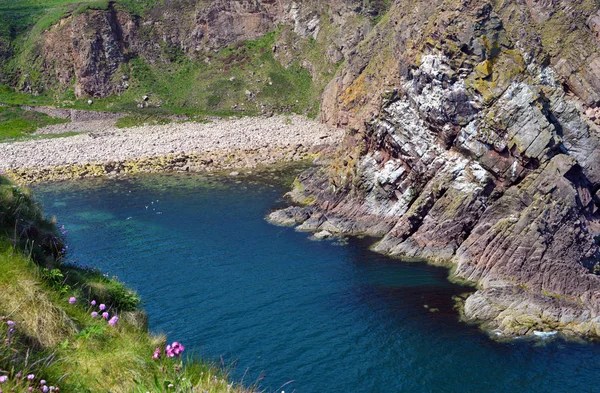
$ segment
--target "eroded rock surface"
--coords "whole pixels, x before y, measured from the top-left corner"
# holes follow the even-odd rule
[[[299,228],[348,234],[366,233],[383,237],[374,250],[392,255],[421,258],[452,267],[452,276],[477,284],[477,291],[465,300],[463,310],[466,319],[483,323],[487,329],[503,335],[519,335],[558,330],[567,334],[600,335],[600,276],[596,275],[600,258],[600,132],[594,121],[598,102],[596,6],[589,2],[505,2],[496,6],[479,2],[436,1],[427,5],[423,2],[397,2],[387,17],[359,47],[365,50],[344,65],[325,93],[323,121],[356,130],[328,167],[305,172],[291,196],[296,200],[311,205],[305,210],[288,212],[288,222],[310,215]],[[566,42],[576,36],[587,45],[558,45],[552,37],[562,34]],[[553,24],[573,17],[562,30]]]

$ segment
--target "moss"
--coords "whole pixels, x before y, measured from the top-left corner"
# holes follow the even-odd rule
[[[489,103],[503,94],[510,84],[522,77],[526,67],[524,60],[519,51],[515,50],[503,50],[497,57],[483,61],[477,65],[467,80],[466,85],[470,88],[478,92],[483,98],[485,103]]]
[[[484,79],[492,75],[492,61],[488,60],[485,60],[477,65],[474,70],[475,74],[476,72],[476,77],[480,79]]]

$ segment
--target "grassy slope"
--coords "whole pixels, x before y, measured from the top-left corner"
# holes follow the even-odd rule
[[[26,191],[16,187],[0,175],[0,297],[0,315],[7,317],[0,321],[0,340],[4,345],[0,346],[0,376],[8,376],[8,381],[0,386],[1,390],[22,392],[32,385],[40,392],[39,381],[45,379],[48,385],[60,386],[62,392],[93,392],[100,391],[123,392],[186,392],[197,391],[220,392],[236,392],[247,391],[228,382],[224,374],[212,365],[201,361],[190,360],[183,364],[179,358],[155,360],[150,359],[156,346],[164,346],[165,337],[151,337],[144,325],[144,314],[138,310],[139,299],[122,284],[94,270],[61,264],[62,248],[55,225],[43,219],[40,211]],[[118,315],[120,319],[114,327],[108,325],[105,320],[91,317],[90,312],[98,309],[88,305],[92,299],[106,304],[111,315]],[[9,333],[8,319],[15,322],[14,332]],[[77,299],[76,304],[69,304],[68,298],[74,295]],[[30,373],[36,376],[31,383],[24,377]]]
[[[134,58],[122,66],[121,72],[129,78],[130,87],[122,95],[96,99],[91,107],[87,103],[87,99],[76,100],[71,89],[59,96],[57,101],[46,97],[47,102],[75,108],[140,113],[150,113],[155,116],[174,114],[227,116],[236,114],[257,115],[261,110],[288,113],[304,113],[315,117],[319,108],[319,91],[314,90],[311,75],[297,64],[285,68],[274,58],[271,50],[278,32],[273,32],[259,39],[230,46],[209,54],[204,61],[193,60],[176,51],[172,54],[170,63],[156,63],[151,66],[140,57]],[[33,97],[12,92],[0,95],[0,102],[8,102],[12,104],[23,104]],[[140,110],[136,107],[144,95],[148,95],[150,107]],[[45,98],[35,97],[39,101]]]
[[[89,9],[107,9],[109,0],[0,0],[0,36],[12,39],[25,39],[25,33],[31,32],[38,33],[50,27],[67,14],[73,12],[75,13],[84,12]],[[138,14],[142,14],[158,1],[156,0],[115,0],[123,7],[133,13]]]
[[[0,107],[0,142],[6,140],[19,139],[31,135],[37,128],[49,125],[67,122],[66,120],[51,117],[45,114],[41,113],[23,110],[17,107]]]
[[[268,112],[301,113],[316,116],[319,109],[320,94],[325,85],[321,80],[315,85],[309,72],[300,66],[300,59],[285,67],[275,59],[271,49],[280,32],[274,32],[256,40],[234,45],[221,49],[218,53],[210,52],[198,59],[189,59],[180,49],[161,44],[163,55],[168,61],[160,61],[149,64],[140,57],[135,57],[121,67],[118,73],[129,77],[130,88],[121,95],[102,99],[95,99],[92,107],[88,106],[86,98],[78,100],[74,96],[73,87],[55,86],[35,96],[19,93],[6,87],[0,89],[0,103],[15,105],[54,105],[84,109],[139,112],[137,106],[142,96],[149,95],[151,104],[157,114],[218,115],[247,114],[252,115],[264,111]],[[44,77],[37,72],[41,65],[38,53],[41,33],[65,16],[92,9],[105,9],[106,1],[51,0],[44,2],[29,0],[0,0],[0,36],[11,42],[12,55],[3,66],[8,79],[0,83],[11,84],[16,82],[9,77],[25,70],[32,81]],[[138,15],[143,14],[156,0],[116,0],[116,6]],[[317,58],[322,57],[312,45],[305,45],[308,57]],[[145,32],[143,26],[138,34],[151,36],[152,32]]]

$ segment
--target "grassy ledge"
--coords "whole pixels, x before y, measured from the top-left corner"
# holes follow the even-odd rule
[[[146,316],[140,308],[140,299],[122,283],[92,268],[63,263],[68,247],[64,242],[66,231],[53,220],[46,220],[27,190],[17,187],[0,174],[0,331],[0,391],[7,392],[184,392],[251,392],[255,388],[244,388],[228,381],[225,371],[210,363],[188,357],[183,347],[176,343],[166,346],[166,336],[152,336],[148,331]]]
[[[18,107],[6,106],[8,107],[0,107],[0,142],[16,139],[20,139],[28,137],[39,128],[55,124],[59,124],[68,122],[68,120],[51,117],[45,114],[37,112],[24,110]]]

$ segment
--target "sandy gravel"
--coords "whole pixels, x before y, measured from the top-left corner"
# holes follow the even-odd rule
[[[308,147],[326,144],[335,144],[342,140],[343,131],[331,129],[315,121],[299,116],[277,116],[268,118],[247,117],[238,119],[216,120],[209,123],[186,123],[118,129],[113,128],[106,130],[62,138],[29,141],[0,144],[0,169],[7,170],[48,167],[75,164],[100,163],[104,162],[130,160],[176,153],[203,153],[217,151],[230,151],[269,148],[277,148],[301,145]]]

